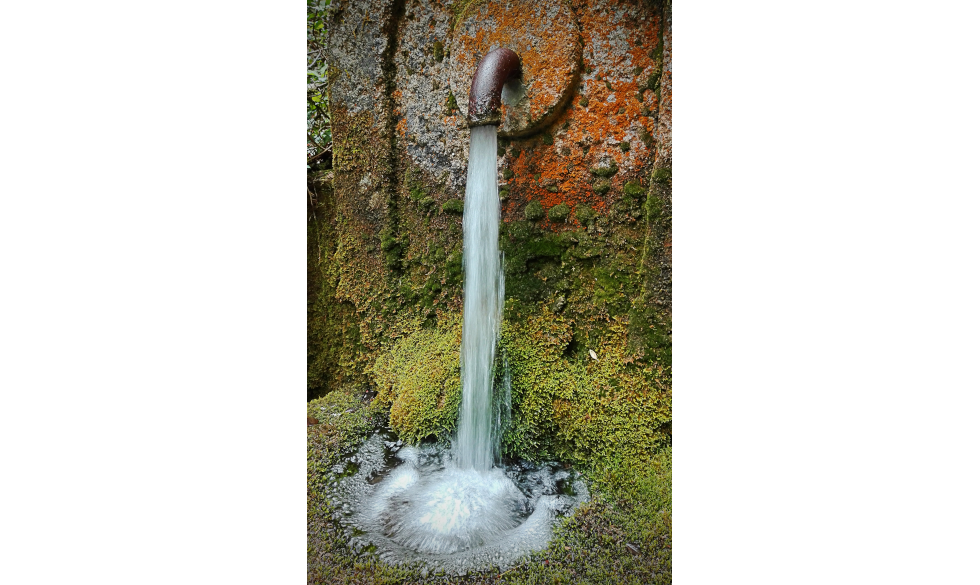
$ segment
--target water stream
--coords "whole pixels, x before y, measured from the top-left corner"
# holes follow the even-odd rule
[[[472,128],[463,222],[464,310],[463,315],[463,333],[461,353],[462,394],[457,439],[459,468],[490,471],[495,449],[491,442],[493,417],[491,406],[493,391],[492,385],[494,360],[500,325],[504,291],[504,281],[498,247],[500,212],[497,184],[496,153],[497,144],[496,126],[486,125]]]
[[[504,294],[504,281],[498,244],[500,213],[496,169],[497,127],[489,125],[472,128],[464,214],[464,306],[461,354],[462,397],[456,441],[452,448],[437,444],[406,446],[389,432],[380,430],[369,438],[356,453],[337,464],[327,475],[330,497],[335,509],[334,519],[341,524],[355,554],[375,554],[392,564],[419,564],[424,574],[431,570],[457,574],[496,567],[503,570],[531,552],[547,547],[554,523],[588,498],[587,488],[577,473],[557,463],[533,464],[519,461],[504,466],[500,460],[500,439],[510,417],[510,379],[505,356],[496,356]],[[495,390],[494,362],[499,362],[502,372]]]

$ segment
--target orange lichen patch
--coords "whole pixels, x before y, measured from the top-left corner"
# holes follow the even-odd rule
[[[624,0],[598,3],[577,2],[575,6],[586,47],[580,93],[575,95],[568,109],[546,130],[553,139],[553,144],[522,146],[520,157],[505,160],[515,176],[509,181],[512,194],[504,208],[505,219],[515,219],[528,201],[538,199],[547,212],[554,204],[567,203],[574,213],[579,206],[586,205],[603,214],[620,195],[623,184],[630,180],[644,182],[640,171],[652,162],[654,154],[651,137],[657,133],[656,120],[651,114],[658,108],[656,93],[648,87],[649,77],[659,71],[654,51],[660,30],[660,20],[649,14],[645,19],[636,17],[634,7]],[[593,176],[592,169],[610,166],[613,161],[620,170],[611,178]],[[541,223],[555,229],[573,229],[579,225],[573,213],[562,226],[546,220]],[[594,185],[608,180],[610,188],[606,193],[596,192]],[[626,14],[626,18],[610,18],[610,13]]]
[[[396,129],[399,135],[404,138],[407,134],[407,123],[404,118],[400,118],[396,125]]]

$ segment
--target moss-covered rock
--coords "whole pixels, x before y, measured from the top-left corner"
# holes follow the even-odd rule
[[[514,424],[505,437],[506,451],[512,455],[535,459],[554,456],[588,465],[618,457],[641,462],[669,442],[671,402],[670,390],[650,367],[643,368],[632,365],[635,359],[628,348],[626,326],[616,321],[588,347],[573,344],[573,332],[570,321],[545,308],[522,323],[506,322],[502,335],[501,344],[509,360],[514,401]],[[589,349],[596,354],[597,359],[592,358]]]
[[[606,178],[610,177],[616,174],[619,169],[615,161],[611,161],[607,166],[597,167],[590,169],[590,171],[593,175]]]
[[[570,207],[564,203],[552,207],[548,212],[548,217],[551,221],[558,222],[564,222],[568,217],[570,213]]]
[[[457,199],[451,199],[442,204],[442,212],[449,213],[459,215],[463,214],[464,210],[464,201]]]
[[[524,215],[530,221],[537,221],[545,217],[545,213],[542,204],[537,200],[533,200],[525,206]]]
[[[636,200],[646,195],[646,190],[638,182],[627,182],[623,187],[623,196],[632,200]]]
[[[423,329],[396,341],[389,350],[381,354],[370,371],[378,390],[375,403],[390,406],[390,427],[403,439],[415,444],[427,437],[445,438],[455,428],[461,396],[459,350],[461,339],[461,323],[457,320],[448,322],[437,328]]]
[[[591,221],[596,215],[595,211],[587,205],[577,205],[575,212],[575,216],[580,224],[584,225]]]

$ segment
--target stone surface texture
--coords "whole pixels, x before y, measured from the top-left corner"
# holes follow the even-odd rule
[[[323,394],[341,383],[372,388],[374,364],[399,338],[442,327],[462,313],[462,218],[455,210],[464,199],[469,133],[464,120],[470,62],[474,71],[482,52],[515,42],[526,72],[528,120],[546,120],[537,132],[523,137],[500,137],[497,163],[502,204],[501,249],[505,252],[505,333],[537,320],[560,326],[562,331],[507,337],[516,364],[519,351],[549,356],[554,372],[573,372],[593,388],[598,405],[646,404],[629,416],[644,423],[650,432],[636,439],[652,448],[670,440],[671,30],[670,2],[629,0],[333,0],[330,29],[333,172],[310,175],[309,395]],[[589,423],[581,411],[586,389],[547,389],[543,379],[523,377],[515,366],[515,420],[526,425],[527,445],[559,441],[562,430]],[[530,407],[553,409],[537,438]],[[575,434],[568,429],[567,452],[586,452],[599,447],[574,447]],[[621,361],[622,372],[603,370],[610,355]]]

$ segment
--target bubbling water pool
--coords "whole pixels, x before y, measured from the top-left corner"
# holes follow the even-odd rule
[[[328,476],[328,495],[335,507],[334,519],[342,526],[352,549],[359,554],[375,554],[390,564],[419,565],[426,570],[460,575],[472,570],[506,569],[528,554],[545,548],[550,540],[554,522],[588,499],[588,491],[579,474],[556,463],[532,464],[524,462],[487,471],[460,468],[456,463],[452,449],[434,444],[417,447],[404,445],[388,433],[378,432],[371,436],[355,454],[334,466]]]

